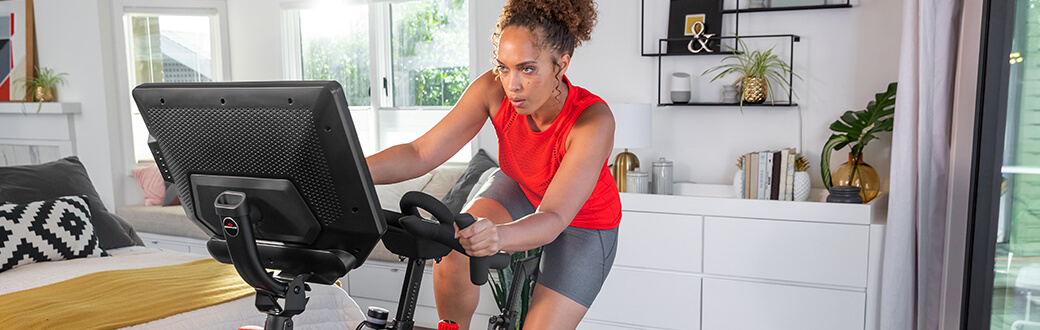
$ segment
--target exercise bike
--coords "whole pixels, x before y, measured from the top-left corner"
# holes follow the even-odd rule
[[[453,249],[466,253],[454,236],[453,223],[464,229],[474,222],[473,216],[452,213],[434,197],[415,192],[404,195],[401,213],[382,210],[350,114],[342,87],[336,81],[278,81],[272,82],[176,83],[142,84],[131,92],[150,134],[149,147],[164,180],[176,186],[186,214],[211,237],[206,246],[214,259],[234,266],[245,282],[256,289],[255,307],[267,315],[265,329],[294,329],[292,317],[305,311],[309,284],[330,285],[364,263],[380,239],[389,249],[409,261],[397,313],[392,325],[380,329],[411,329],[425,261],[441,259]],[[489,329],[513,328],[518,316],[519,286],[536,272],[540,256],[523,259],[511,265],[516,272],[505,309],[489,321]],[[501,269],[510,265],[510,256],[502,253],[487,257],[471,258],[471,281],[478,285],[486,284],[488,268]],[[436,220],[424,219],[417,213],[419,208],[429,211]]]
[[[455,232],[453,224],[457,225],[460,230],[468,227],[475,222],[474,216],[466,213],[454,214],[439,200],[424,193],[413,191],[405,194],[400,201],[401,213],[384,210],[384,215],[389,226],[387,231],[382,237],[385,246],[392,252],[407,260],[407,268],[395,318],[391,326],[382,329],[411,330],[415,324],[413,319],[424,268],[428,260],[432,259],[438,262],[453,249],[468,256],[465,250],[454,236]],[[500,252],[494,255],[482,257],[470,257],[470,279],[473,284],[480,286],[487,282],[489,269],[500,269],[511,267],[514,275],[508,291],[506,303],[500,314],[490,317],[488,325],[488,330],[497,330],[514,329],[519,315],[521,287],[526,279],[533,277],[537,270],[540,259],[540,254],[520,259],[510,265],[511,257],[508,253]],[[435,219],[425,219],[419,212],[419,208],[429,212]]]

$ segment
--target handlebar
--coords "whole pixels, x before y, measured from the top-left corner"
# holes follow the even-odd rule
[[[460,230],[467,228],[477,220],[471,215],[466,213],[454,214],[439,200],[425,193],[414,191],[410,191],[403,196],[400,202],[402,213],[406,215],[399,220],[402,228],[416,236],[429,239],[445,245],[465,255],[469,256],[454,235],[455,231],[452,223],[457,224]],[[470,272],[471,282],[476,285],[484,285],[487,280],[487,273],[490,268],[500,269],[507,267],[511,260],[510,254],[499,252],[491,256],[477,257],[470,256]],[[424,219],[418,212],[419,207],[427,211],[437,220]]]

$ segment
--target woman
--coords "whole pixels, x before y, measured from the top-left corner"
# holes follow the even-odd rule
[[[613,263],[621,211],[617,187],[605,164],[612,148],[614,125],[612,113],[602,99],[571,83],[565,76],[575,48],[589,38],[597,15],[592,0],[511,0],[504,8],[492,39],[495,46],[494,69],[482,75],[472,83],[448,115],[428,132],[413,142],[389,148],[367,159],[373,180],[378,184],[393,183],[420,176],[444,162],[475,136],[488,118],[492,121],[499,138],[499,160],[501,168],[463,210],[479,219],[474,225],[456,233],[467,254],[486,257],[499,251],[522,251],[544,246],[541,265],[525,327],[533,329],[575,328],[598,293]],[[453,251],[434,267],[434,287],[439,316],[459,323],[462,329],[468,329],[479,298],[479,289],[468,281],[468,257]]]

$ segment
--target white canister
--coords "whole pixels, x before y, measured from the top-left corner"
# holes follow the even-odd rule
[[[631,193],[640,193],[645,194],[649,192],[649,178],[647,172],[635,171],[628,171],[627,174],[626,192]]]
[[[691,78],[690,74],[682,72],[676,72],[671,75],[671,81],[670,98],[673,103],[688,103],[692,97]]]
[[[671,195],[673,191],[673,162],[666,160],[663,156],[657,161],[652,163],[652,171],[653,175],[652,179],[653,187],[652,194]]]

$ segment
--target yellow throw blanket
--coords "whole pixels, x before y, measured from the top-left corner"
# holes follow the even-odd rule
[[[45,286],[11,293],[0,296],[0,325],[6,329],[110,329],[138,324],[193,310],[218,304],[254,294],[255,290],[243,281],[232,265],[222,264],[212,259],[205,259],[182,264],[159,267],[98,272]]]

